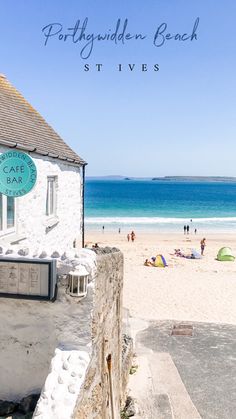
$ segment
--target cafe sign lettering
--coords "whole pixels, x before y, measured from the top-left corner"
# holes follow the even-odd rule
[[[10,151],[0,154],[0,193],[12,197],[17,197],[22,196],[26,194],[31,191],[34,186],[36,182],[37,176],[37,170],[34,162],[29,155],[19,151],[14,151],[10,150]]]

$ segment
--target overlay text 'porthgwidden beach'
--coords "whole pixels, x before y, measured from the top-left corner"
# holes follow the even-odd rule
[[[131,41],[140,42],[151,40],[154,47],[161,47],[166,45],[167,41],[176,41],[184,43],[198,40],[198,30],[200,19],[198,16],[190,27],[190,30],[182,29],[177,33],[172,31],[167,22],[163,22],[158,24],[151,35],[145,34],[141,32],[133,33],[129,32],[129,22],[128,18],[123,20],[119,18],[113,28],[101,33],[95,33],[89,29],[89,20],[87,16],[84,20],[77,20],[74,26],[66,28],[65,29],[62,23],[50,23],[43,27],[42,31],[44,38],[44,45],[46,46],[53,40],[64,42],[71,42],[80,46],[80,55],[81,59],[88,59],[93,53],[95,42],[112,42],[115,44],[124,44]]]

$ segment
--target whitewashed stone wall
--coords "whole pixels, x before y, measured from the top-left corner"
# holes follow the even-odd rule
[[[82,236],[82,189],[81,185],[82,179],[82,169],[60,160],[32,153],[27,153],[32,157],[37,168],[37,181],[36,185],[32,191],[23,197],[16,198],[17,214],[17,234],[13,234],[0,239],[3,244],[11,238],[15,241],[19,238],[27,238],[19,243],[23,245],[30,247],[32,253],[37,253],[46,248],[49,252],[54,250],[56,245],[58,251],[66,250],[72,247],[75,238],[77,241],[77,246],[81,248]],[[50,222],[50,218],[46,214],[47,176],[57,176],[57,220]],[[0,153],[6,152],[9,148],[0,145]],[[17,149],[11,149],[13,152]]]

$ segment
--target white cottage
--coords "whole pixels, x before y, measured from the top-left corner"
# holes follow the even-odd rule
[[[64,251],[75,246],[80,247],[84,245],[84,175],[86,163],[69,147],[41,116],[8,81],[4,76],[0,74],[0,154],[9,151],[13,152],[19,150],[30,155],[37,167],[37,181],[35,187],[26,195],[16,198],[10,197],[0,194],[0,241],[3,246],[17,245],[29,247],[31,253],[37,253],[46,249],[49,253],[55,250]]]

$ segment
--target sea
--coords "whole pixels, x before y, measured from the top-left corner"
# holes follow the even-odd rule
[[[87,179],[85,186],[85,227],[90,230],[103,230],[126,232],[133,230],[147,232],[157,231],[162,232],[183,232],[184,225],[189,225],[191,232],[197,231],[202,232],[219,232],[236,233],[236,182],[176,181],[148,180],[109,180]]]

